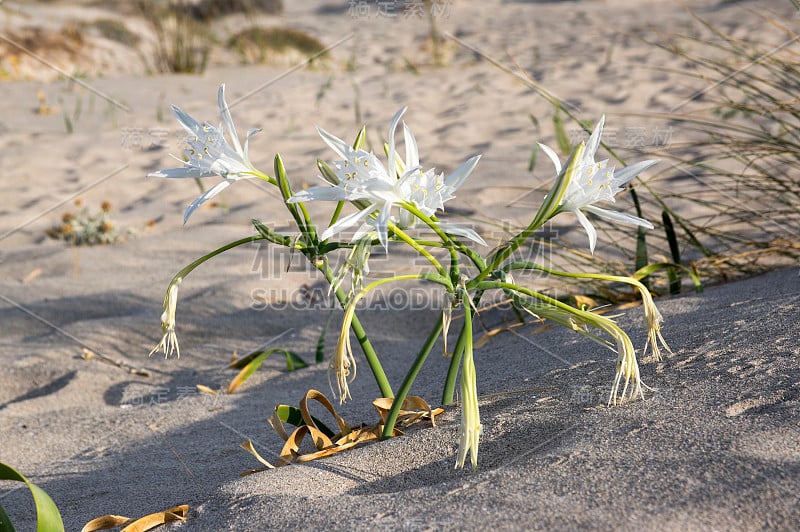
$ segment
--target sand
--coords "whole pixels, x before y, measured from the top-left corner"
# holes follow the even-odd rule
[[[264,128],[250,145],[254,164],[271,171],[273,154],[280,152],[296,187],[316,184],[315,157],[332,157],[314,131],[315,124],[347,138],[368,122],[370,143],[378,147],[393,112],[405,104],[426,165],[450,171],[472,154],[483,153],[479,168],[453,202],[452,221],[493,218],[524,225],[553,177],[543,159],[530,174],[527,161],[534,141],[554,144],[550,106],[521,83],[462,49],[447,47],[448,67],[431,68],[424,19],[351,16],[344,2],[289,2],[284,16],[263,20],[305,29],[329,45],[345,38],[326,67],[299,70],[274,82],[287,68],[214,63],[203,75],[145,75],[133,68],[75,82],[5,81],[0,102],[0,163],[6,182],[0,216],[0,461],[13,465],[50,493],[60,508],[67,530],[78,530],[91,518],[110,513],[133,517],[189,503],[189,522],[170,526],[195,530],[259,530],[274,528],[460,529],[490,525],[498,529],[792,530],[800,526],[800,463],[798,310],[800,278],[795,267],[657,302],[666,320],[664,334],[676,354],[662,361],[642,360],[646,399],[606,408],[616,355],[568,331],[530,326],[499,334],[476,352],[483,433],[478,471],[454,469],[460,409],[450,405],[436,427],[420,426],[402,437],[321,460],[240,478],[238,473],[259,466],[238,444],[250,438],[263,456],[273,460],[283,444],[266,422],[277,403],[296,404],[310,387],[329,393],[327,363],[289,373],[280,359],[269,360],[236,394],[213,397],[195,392],[197,384],[223,389],[236,372],[226,368],[233,352],[244,354],[265,344],[291,348],[310,361],[328,312],[305,308],[303,296],[323,284],[296,256],[287,274],[288,257],[259,246],[241,247],[196,270],[182,285],[177,319],[182,358],[146,358],[160,336],[161,301],[168,282],[179,268],[215,247],[249,234],[253,216],[284,230],[290,224],[276,192],[247,182],[230,187],[214,207],[201,209],[183,226],[183,209],[199,192],[194,182],[145,179],[146,173],[171,166],[182,149],[180,133],[166,106],[175,102],[198,119],[217,120],[216,89],[225,81],[233,112],[240,134],[252,127]],[[679,77],[656,70],[683,66],[635,39],[687,29],[691,17],[678,5],[659,2],[586,1],[580,2],[455,2],[439,26],[510,65],[506,51],[548,88],[589,118],[605,113],[623,149],[625,128],[643,128],[651,141],[626,147],[635,156],[669,148],[657,140],[662,123],[625,113],[668,111],[696,90]],[[372,310],[361,312],[393,384],[400,382],[437,311],[428,308]],[[112,218],[128,238],[114,245],[74,248],[45,236],[77,198],[94,212],[105,199],[112,203]],[[737,35],[768,31],[766,23],[742,10],[750,6],[783,17],[794,16],[791,4],[772,2],[693,2],[699,13]],[[360,356],[359,373],[341,413],[352,424],[377,421],[370,403],[379,393]],[[412,391],[438,406],[446,365],[438,344]],[[21,531],[33,528],[28,491],[3,482],[0,500]],[[639,308],[630,308],[618,319],[640,349],[646,339]],[[58,2],[33,19],[55,21],[98,8]],[[375,274],[414,269],[406,253],[392,247],[390,261],[375,261]],[[83,348],[150,373],[147,378],[81,355]],[[557,227],[561,238],[585,246],[585,235],[566,218]],[[491,243],[504,235],[485,225],[478,228]],[[509,317],[492,311],[484,318],[490,327]],[[12,29],[32,20],[5,14]],[[39,90],[54,113],[39,114]],[[329,205],[313,204],[312,215],[327,214]],[[358,57],[352,73],[344,67],[355,49]],[[684,140],[692,133],[676,130],[673,138]]]

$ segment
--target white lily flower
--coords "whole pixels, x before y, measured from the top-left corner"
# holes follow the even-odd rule
[[[420,171],[418,147],[415,139],[409,128],[404,123],[405,159],[398,160],[395,149],[395,132],[402,116],[408,108],[404,107],[394,115],[390,125],[387,166],[383,165],[374,153],[352,148],[348,143],[318,127],[321,138],[342,158],[331,166],[339,182],[333,186],[314,187],[297,193],[287,201],[293,203],[308,201],[365,201],[369,203],[355,213],[338,220],[321,235],[321,239],[326,239],[358,223],[362,224],[356,235],[358,238],[373,227],[382,245],[388,249],[388,221],[392,221],[402,228],[412,227],[416,220],[412,213],[404,209],[404,205],[411,205],[427,216],[431,216],[438,210],[443,209],[444,203],[454,197],[454,192],[466,179],[475,168],[480,156],[470,158],[446,178],[432,169],[425,172]],[[469,238],[481,244],[486,244],[473,230],[445,224],[439,224],[445,232]],[[392,210],[396,205],[400,210],[397,217],[392,216]]]
[[[162,329],[163,335],[161,341],[150,351],[149,356],[160,350],[164,352],[167,359],[174,351],[179,359],[180,353],[179,346],[175,330],[176,320],[176,309],[177,305],[178,289],[182,279],[178,277],[169,287],[164,303],[164,309],[161,318]]]
[[[597,239],[597,232],[583,211],[589,212],[605,219],[620,223],[644,227],[652,229],[653,225],[648,221],[638,217],[617,211],[597,207],[595,203],[606,202],[615,202],[614,196],[623,190],[622,186],[626,184],[646,169],[659,162],[655,160],[643,161],[626,167],[616,172],[613,166],[608,166],[608,159],[595,163],[595,156],[600,143],[605,117],[602,116],[587,142],[583,155],[577,165],[575,173],[569,183],[556,213],[567,211],[574,213],[585,230],[589,238],[590,249],[593,253]],[[561,172],[562,166],[555,152],[544,144],[538,144],[555,165],[557,173]]]
[[[269,177],[256,169],[250,161],[248,154],[249,138],[260,130],[249,129],[243,147],[239,141],[230,111],[224,97],[225,84],[221,84],[218,93],[218,103],[222,122],[217,128],[208,123],[201,124],[175,105],[171,106],[171,110],[179,122],[190,136],[187,140],[188,147],[184,152],[187,159],[183,168],[164,169],[150,174],[147,177],[186,178],[200,178],[212,176],[219,176],[225,179],[206,191],[189,205],[184,215],[184,224],[197,208],[217,195],[233,183],[242,179],[258,178],[271,181]],[[232,144],[228,143],[225,137],[226,128]]]

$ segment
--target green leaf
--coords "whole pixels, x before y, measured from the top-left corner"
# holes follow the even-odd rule
[[[308,365],[300,356],[293,352],[289,351],[285,351],[286,360],[287,366],[287,371],[292,371],[308,367]]]
[[[24,482],[33,495],[37,516],[37,532],[56,532],[65,530],[62,519],[56,505],[46,492],[34,484],[10,466],[0,462],[0,480],[7,480]],[[4,532],[9,531],[13,532],[15,529],[0,505],[0,531]]]
[[[291,246],[291,238],[287,236],[281,235],[275,232],[260,221],[261,220],[253,219],[251,221],[259,234],[264,238],[273,243],[285,246]]]
[[[531,154],[529,161],[528,171],[532,173],[536,165],[537,160],[539,151],[539,145],[535,144],[532,149]]]
[[[309,366],[298,354],[282,348],[273,348],[265,351],[256,351],[231,363],[229,367],[233,369],[240,369],[240,372],[232,379],[225,393],[231,394],[243,384],[263,363],[270,355],[276,352],[282,352],[285,356],[288,371],[292,371]]]
[[[296,427],[304,426],[305,424],[300,409],[298,408],[287,405],[278,405],[275,410],[276,413],[281,421],[288,423]],[[312,421],[316,424],[318,429],[324,434],[330,438],[335,436],[334,432],[316,417],[312,415]]]
[[[670,249],[672,257],[672,261],[677,264],[681,264],[680,254],[680,250],[675,231],[671,218],[667,210],[662,210],[662,219],[666,236]],[[669,278],[670,293],[674,295],[680,293],[681,283],[681,278],[680,271],[673,268],[666,271]]]
[[[333,310],[331,310],[321,333],[317,343],[315,360],[318,364],[324,361],[324,355],[326,338],[327,332],[329,328],[332,321],[333,315]]]
[[[3,509],[2,505],[0,505],[0,532],[16,532],[8,516]]]
[[[637,271],[647,266],[648,262],[648,253],[647,249],[645,228],[638,226],[637,229],[636,252],[635,261],[635,268]],[[641,282],[646,286],[644,287],[650,288],[646,279]]]

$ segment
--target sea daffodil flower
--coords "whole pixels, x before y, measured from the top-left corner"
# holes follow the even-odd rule
[[[412,206],[428,217],[443,207],[445,202],[454,197],[455,190],[462,184],[475,168],[480,156],[472,157],[445,178],[432,170],[421,172],[417,143],[409,128],[404,123],[405,147],[405,160],[399,159],[395,151],[395,134],[398,125],[407,108],[403,107],[392,119],[389,129],[388,158],[386,167],[372,152],[353,148],[346,142],[318,127],[321,138],[342,158],[331,167],[338,181],[332,186],[315,187],[295,193],[287,202],[294,203],[309,201],[343,201],[362,202],[360,211],[340,219],[321,234],[321,239],[326,239],[358,223],[363,223],[355,238],[359,238],[373,227],[382,246],[388,248],[388,224],[391,219],[401,228],[411,227],[416,219],[405,207]],[[484,245],[483,240],[472,230],[446,224],[439,224],[443,231],[469,238]],[[396,206],[401,209],[398,217],[392,217],[392,209]]]
[[[615,195],[622,191],[622,187],[646,169],[659,162],[655,160],[643,161],[626,167],[616,172],[614,166],[609,166],[607,159],[599,162],[595,162],[595,156],[601,140],[605,117],[603,115],[597,124],[591,134],[562,199],[554,214],[561,212],[573,212],[587,233],[592,254],[597,240],[597,233],[593,225],[585,215],[585,211],[614,222],[644,227],[652,229],[653,225],[648,221],[632,215],[599,207],[595,204],[603,202],[615,202]],[[557,174],[561,172],[562,166],[555,152],[544,144],[538,144],[554,164]]]
[[[261,129],[249,129],[243,147],[240,142],[224,94],[225,85],[221,84],[218,93],[218,103],[222,122],[217,128],[208,123],[201,124],[177,106],[172,105],[171,109],[178,121],[190,135],[187,139],[188,146],[184,152],[187,160],[184,167],[160,170],[148,175],[148,177],[187,178],[200,178],[212,176],[219,176],[225,179],[206,191],[188,206],[184,215],[184,224],[199,206],[213,198],[233,183],[242,179],[259,178],[269,182],[275,181],[254,167],[249,158],[248,149],[250,137]],[[225,139],[225,129],[230,137],[231,145]]]

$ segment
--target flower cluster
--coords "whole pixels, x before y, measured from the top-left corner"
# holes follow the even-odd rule
[[[555,275],[629,283],[641,292],[649,343],[655,356],[660,358],[660,345],[669,350],[660,332],[663,319],[646,288],[633,278],[587,273],[559,272],[532,262],[513,261],[510,256],[547,222],[565,211],[573,213],[587,233],[592,253],[597,243],[597,233],[586,213],[619,223],[651,228],[649,221],[599,205],[613,203],[626,184],[657,161],[645,161],[617,170],[607,160],[595,161],[605,121],[601,118],[586,143],[580,143],[563,164],[551,148],[540,146],[556,167],[555,183],[526,228],[485,256],[471,245],[486,246],[482,237],[473,229],[444,222],[437,217],[478,165],[480,155],[472,156],[447,176],[422,166],[417,142],[409,127],[401,120],[407,108],[400,109],[390,121],[385,161],[364,148],[364,129],[351,144],[319,127],[319,135],[338,158],[331,163],[318,162],[323,185],[294,193],[279,154],[275,156],[274,177],[257,170],[248,156],[249,139],[257,130],[250,130],[243,145],[239,142],[222,85],[217,96],[222,121],[218,127],[199,123],[176,106],[171,110],[189,134],[183,167],[155,172],[151,176],[173,178],[220,176],[222,180],[191,203],[184,214],[185,221],[202,204],[238,180],[256,178],[277,186],[300,232],[294,236],[278,234],[256,219],[252,221],[258,235],[237,240],[205,255],[178,272],[168,287],[162,318],[163,337],[151,353],[180,354],[175,329],[178,285],[194,268],[228,249],[260,239],[302,253],[328,282],[345,311],[336,351],[329,364],[341,402],[351,397],[348,385],[356,375],[356,359],[350,337],[353,333],[383,395],[395,398],[384,427],[383,437],[391,437],[400,408],[418,371],[439,337],[446,338],[454,308],[463,309],[464,318],[444,385],[442,403],[453,403],[456,378],[460,375],[462,421],[456,467],[463,467],[468,453],[475,468],[481,430],[472,334],[473,311],[487,291],[502,290],[518,308],[586,335],[617,352],[618,360],[609,403],[643,394],[635,349],[628,335],[610,318],[567,304],[514,282],[514,272],[536,270]],[[386,283],[420,279],[440,286],[450,304],[437,320],[399,390],[394,390],[383,372],[380,359],[356,315],[356,303],[369,292]],[[409,247],[429,263],[429,272],[370,279],[369,258],[376,245],[388,251],[392,243]],[[310,201],[338,202],[326,228],[319,233],[304,204]],[[326,255],[341,249],[347,254],[338,272],[331,271]],[[449,250],[449,264],[442,264],[430,251],[430,247]],[[426,229],[433,235],[423,240],[405,232],[416,225]],[[402,122],[404,154],[397,152],[396,132]],[[357,227],[352,240],[336,240],[337,236],[350,227]],[[340,217],[344,205],[351,204],[356,211]],[[344,290],[344,280],[350,276],[349,290]],[[466,261],[471,268],[462,270],[460,261]],[[463,272],[478,270],[471,278]]]

